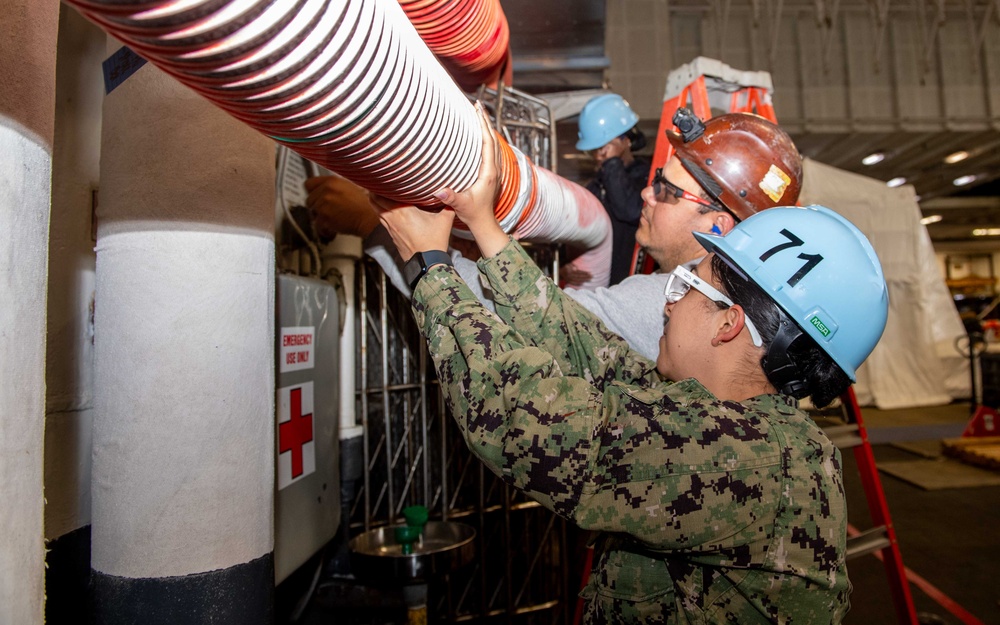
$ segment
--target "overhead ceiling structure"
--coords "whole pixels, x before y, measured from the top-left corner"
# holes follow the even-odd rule
[[[532,93],[544,93],[603,87],[605,82],[605,71],[611,66],[605,50],[606,13],[604,0],[500,0],[511,30],[510,46],[513,59],[514,87]]]
[[[770,72],[774,85],[774,104],[780,124],[788,130],[805,157],[887,182],[912,185],[926,217],[941,216],[927,228],[937,248],[1000,248],[1000,234],[974,235],[973,230],[1000,229],[1000,0],[663,0],[638,2],[634,0],[500,0],[510,23],[515,87],[535,94],[606,87],[623,95],[638,112],[647,135],[656,135],[666,77],[669,71],[701,56],[717,59],[736,69]],[[560,126],[561,175],[586,177],[592,165],[574,152],[575,122]]]

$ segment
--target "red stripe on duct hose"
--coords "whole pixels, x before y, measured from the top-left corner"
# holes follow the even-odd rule
[[[495,87],[503,72],[506,85],[511,84],[510,77],[509,26],[499,0],[398,0],[401,6],[420,36],[464,91],[473,92],[480,84]]]
[[[479,124],[474,107],[425,45],[398,3],[381,0],[172,0],[166,1],[66,0],[88,18],[155,65],[256,130],[322,166],[339,173],[364,188],[397,201],[427,207],[438,205],[433,193],[444,186],[463,191],[477,178],[481,148]],[[562,243],[587,251],[575,262],[594,276],[593,285],[607,284],[610,268],[610,223],[600,202],[586,190],[530,163],[520,152],[501,141],[505,149],[502,177],[504,185],[497,215],[505,229],[526,240]],[[479,34],[496,20],[496,10],[477,0],[466,0],[483,5]]]

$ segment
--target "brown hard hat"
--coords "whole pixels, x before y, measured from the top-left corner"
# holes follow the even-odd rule
[[[683,166],[713,198],[722,204],[740,220],[767,208],[795,205],[800,191],[802,178],[802,161],[797,149],[787,134],[775,124],[760,116],[748,113],[730,113],[713,118],[704,123],[704,130],[700,136],[689,137],[687,143],[681,134],[668,130],[666,134]]]

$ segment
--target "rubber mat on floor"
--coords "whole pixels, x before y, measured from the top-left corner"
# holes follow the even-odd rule
[[[934,459],[939,458],[943,455],[942,448],[942,444],[940,440],[921,440],[919,441],[911,441],[896,443],[892,443],[891,446],[908,452],[924,459]]]
[[[925,490],[932,490],[994,486],[1000,485],[1000,472],[992,471],[972,466],[942,457],[937,459],[926,459],[906,461],[877,462],[878,469],[884,473],[902,480]]]

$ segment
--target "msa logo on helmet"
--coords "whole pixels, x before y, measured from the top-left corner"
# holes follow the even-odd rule
[[[759,188],[777,204],[791,181],[790,177],[776,165],[772,164],[762,180],[758,184]]]
[[[809,321],[824,337],[828,337],[831,333],[831,331],[817,316],[813,316]]]

